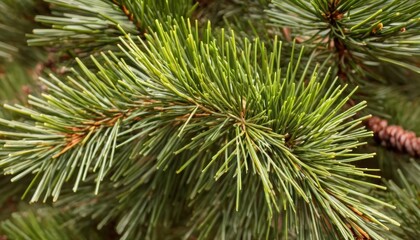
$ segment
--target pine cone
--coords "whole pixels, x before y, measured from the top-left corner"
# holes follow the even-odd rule
[[[383,146],[396,150],[400,152],[407,153],[413,157],[420,157],[420,137],[416,137],[416,135],[414,132],[405,130],[401,127],[396,125],[388,125],[388,122],[378,117],[373,117],[368,119],[366,123],[367,127],[374,132],[375,140]]]

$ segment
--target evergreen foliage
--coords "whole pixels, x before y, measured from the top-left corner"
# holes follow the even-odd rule
[[[373,113],[417,132],[419,137],[419,105],[420,3],[412,0],[316,0],[310,1],[294,0],[170,1],[136,0],[25,0],[20,4],[5,0],[0,7],[8,16],[0,16],[0,28],[4,33],[0,38],[0,100],[5,103],[0,113],[0,168],[6,176],[0,178],[0,206],[9,209],[0,215],[1,225],[0,234],[11,239],[376,239],[415,239],[420,233],[418,159],[380,147],[372,139],[373,134],[362,125]],[[23,200],[42,205],[16,207],[21,196]],[[14,25],[19,16],[29,17]]]

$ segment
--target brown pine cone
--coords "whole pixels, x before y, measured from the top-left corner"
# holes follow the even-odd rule
[[[383,146],[396,150],[400,152],[408,153],[411,157],[420,157],[420,137],[416,137],[416,134],[413,132],[404,130],[401,126],[393,125],[388,125],[387,121],[378,117],[372,117],[366,121],[367,127],[374,132],[375,140]]]

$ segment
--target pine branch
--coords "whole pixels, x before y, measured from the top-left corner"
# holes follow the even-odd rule
[[[337,48],[338,60],[344,61],[344,66],[350,62],[357,62],[368,66],[386,62],[418,72],[420,71],[413,63],[407,62],[408,57],[420,55],[420,50],[417,38],[420,32],[420,3],[416,1],[404,0],[405,1],[390,0],[378,2],[374,0],[370,1],[343,0],[335,1],[314,1],[310,2],[298,0],[279,1],[275,0],[268,13],[271,17],[273,24],[293,28],[293,34],[303,40],[307,44],[323,45]]]
[[[133,168],[132,162],[127,159],[146,158],[152,165],[137,172],[159,169],[178,173],[188,180],[189,189],[182,196],[191,198],[191,205],[197,209],[212,205],[215,196],[220,205],[192,218],[194,230],[198,230],[202,239],[210,236],[221,237],[230,227],[230,220],[238,218],[237,224],[246,221],[246,211],[232,212],[252,205],[248,185],[258,191],[255,195],[259,207],[252,210],[259,221],[249,224],[251,231],[244,231],[250,238],[280,234],[279,228],[269,223],[282,215],[284,223],[305,222],[296,226],[296,231],[304,231],[314,235],[338,236],[351,240],[354,236],[383,239],[377,232],[384,223],[397,223],[364,203],[371,202],[388,205],[363,193],[360,189],[380,186],[357,179],[361,177],[377,177],[366,172],[371,170],[354,167],[352,163],[373,156],[351,152],[362,144],[359,139],[372,135],[361,127],[362,118],[352,118],[365,106],[364,102],[342,111],[349,97],[342,94],[345,88],[330,82],[328,73],[320,80],[317,72],[308,73],[309,64],[301,71],[300,63],[302,51],[281,68],[281,43],[276,39],[270,52],[258,38],[251,42],[245,38],[243,49],[238,49],[233,32],[229,38],[224,34],[213,36],[210,26],[199,32],[198,24],[191,26],[188,21],[175,22],[174,26],[167,30],[169,24],[156,22],[156,32],[146,35],[146,40],[139,39],[141,47],[129,37],[124,41],[122,50],[129,61],[120,60],[111,53],[103,56],[103,63],[94,60],[98,72],[94,73],[79,62],[81,72],[76,72],[64,82],[52,76],[50,80],[43,80],[53,91],[41,98],[30,97],[31,109],[16,105],[6,107],[32,118],[35,123],[1,120],[2,124],[13,130],[0,132],[5,137],[0,164],[8,174],[16,174],[15,180],[32,173],[37,173],[32,184],[36,189],[31,201],[52,195],[56,201],[65,182],[71,180],[74,184],[73,191],[93,172],[96,183],[95,193],[99,193],[99,184],[110,174],[114,174],[113,181],[123,181]],[[170,187],[170,174],[162,184]],[[263,231],[260,227],[264,219],[269,219]],[[221,219],[226,219],[225,224],[215,225]],[[129,225],[120,229],[132,229]],[[283,225],[287,230],[292,225]]]
[[[414,71],[419,71],[412,60],[409,65],[409,56],[418,55],[419,46],[416,40],[419,30],[420,3],[413,1],[392,1],[381,1],[383,2],[369,1],[362,2],[354,1],[315,1],[310,3],[301,1],[274,1],[272,7],[268,12],[275,24],[282,24],[293,29],[298,36],[305,44],[326,45],[325,51],[335,51],[338,61],[331,63],[337,66],[337,75],[344,81],[350,80],[350,82],[360,83],[366,86],[368,81],[383,79],[382,75],[368,65],[378,65],[374,62],[386,61],[399,67],[403,66]],[[417,156],[417,145],[420,146],[415,135],[409,133],[411,141],[402,141],[390,136],[388,132],[372,123],[369,126],[374,128],[375,136],[382,144],[403,152],[407,152],[413,157]],[[408,137],[401,128],[389,127],[399,131],[398,139]],[[406,41],[406,37],[413,40]],[[389,55],[396,59],[389,59]],[[397,131],[391,131],[393,135]],[[409,28],[410,33],[406,35]]]
[[[65,0],[44,0],[50,4],[52,16],[48,15],[40,15],[36,17],[36,21],[50,27],[42,29],[35,29],[32,34],[28,35],[31,39],[27,40],[30,46],[49,46],[61,50],[76,50],[77,56],[82,56],[83,53],[90,53],[112,49],[116,51],[115,44],[119,42],[119,37],[123,35],[123,32],[128,33],[135,35],[143,35],[149,28],[153,28],[153,22],[157,19],[162,19],[168,16],[178,17],[183,16],[188,17],[194,9],[190,1],[184,0],[175,2],[162,0],[157,1],[151,0],[132,1],[128,0],[78,0],[69,2]],[[119,28],[122,28],[122,33]]]
[[[111,1],[99,0],[91,1],[79,0],[70,2],[62,0],[46,0],[50,5],[52,16],[44,15],[37,16],[35,20],[40,23],[52,27],[45,29],[35,29],[32,34],[28,35],[31,39],[27,40],[30,46],[50,46],[63,49],[72,49],[76,48],[82,50],[86,48],[92,49],[117,42],[118,38],[121,34],[116,25],[120,25],[125,31],[135,34],[138,33],[134,24],[128,20],[124,13]]]

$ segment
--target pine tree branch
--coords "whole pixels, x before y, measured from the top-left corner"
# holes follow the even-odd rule
[[[300,9],[309,12],[316,17],[322,17],[324,23],[318,25],[319,31],[315,34],[320,38],[327,38],[326,43],[332,42],[337,54],[338,62],[337,60],[338,76],[343,80],[347,80],[348,76],[353,80],[354,71],[351,71],[353,62],[363,67],[363,63],[359,57],[360,55],[353,46],[363,41],[364,49],[359,50],[373,49],[371,45],[376,45],[382,47],[386,52],[386,57],[380,53],[381,49],[375,50],[377,59],[390,62],[397,65],[405,65],[406,67],[416,71],[416,67],[394,60],[389,59],[388,55],[392,52],[388,52],[386,44],[392,44],[394,49],[406,47],[399,39],[398,35],[404,34],[407,30],[406,26],[410,26],[414,39],[417,34],[418,25],[414,24],[417,20],[413,18],[420,15],[420,5],[414,2],[406,1],[403,3],[397,3],[397,1],[387,1],[388,3],[375,4],[367,2],[363,6],[356,4],[350,4],[351,1],[331,1],[328,3],[303,3],[300,1],[287,1],[283,2],[273,2],[277,9],[273,7],[269,12],[275,22],[287,24],[286,20],[279,19],[280,15],[285,17],[286,13],[279,13],[279,10],[284,12],[287,9],[294,9],[293,14],[302,15],[295,9]],[[372,117],[367,124],[374,131],[376,139],[380,141],[382,145],[404,152],[408,152],[413,157],[417,157],[417,149],[420,149],[420,142],[417,141],[415,134],[407,134],[401,127],[389,126],[379,127],[378,122],[382,122],[376,117]],[[401,21],[405,18],[406,24],[399,25],[399,33],[397,27],[391,27],[385,31],[383,22],[388,22],[395,25],[396,20]],[[308,29],[314,20],[306,17],[297,21],[303,24],[307,23]],[[411,45],[412,54],[415,54],[417,47],[416,42]],[[397,138],[389,136],[390,132],[398,134]],[[369,22],[372,22],[369,28],[365,29],[361,26],[369,26]],[[322,33],[320,29],[325,29],[330,31]],[[370,11],[374,14],[370,16],[366,15]],[[382,13],[393,10],[385,15]],[[307,41],[312,41],[317,39],[313,38]],[[355,23],[358,18],[361,22]],[[380,8],[375,13],[375,8]],[[405,141],[399,141],[400,137]],[[302,32],[303,36],[308,35]],[[374,18],[381,19],[375,21]],[[399,54],[394,54],[391,56],[396,56]],[[368,70],[359,69],[367,72]],[[349,11],[352,11],[351,17]],[[297,30],[296,24],[294,29]],[[362,16],[366,16],[364,20]],[[366,82],[366,77],[363,78]],[[411,139],[406,141],[407,138]]]
[[[63,50],[79,50],[78,56],[84,53],[91,53],[111,49],[115,51],[119,49],[114,47],[119,41],[119,37],[127,33],[135,35],[143,35],[149,28],[153,28],[155,19],[163,19],[169,16],[174,17],[188,17],[194,9],[191,1],[184,0],[175,2],[163,0],[143,0],[139,1],[123,0],[78,0],[69,2],[65,0],[44,0],[50,4],[52,16],[48,15],[40,15],[36,17],[36,21],[50,27],[43,29],[36,29],[29,36],[28,44],[31,46],[48,46]]]
[[[116,42],[118,42],[118,38],[121,34],[116,25],[121,26],[127,32],[137,34],[136,27],[128,20],[123,12],[112,1],[100,0],[89,1],[83,0],[79,0],[70,2],[62,0],[46,0],[50,5],[52,16],[44,15],[38,15],[35,19],[39,23],[52,27],[45,29],[36,29],[29,36],[28,44],[31,46],[48,46],[66,50],[75,48],[86,51],[106,45],[111,45]]]
[[[93,72],[79,62],[81,71],[76,73],[65,82],[51,76],[51,80],[43,80],[53,92],[40,98],[31,97],[30,103],[34,109],[17,106],[8,108],[32,118],[35,123],[0,120],[12,130],[0,132],[5,137],[0,164],[8,174],[16,174],[15,180],[31,173],[36,173],[33,183],[36,189],[31,201],[37,201],[41,196],[58,198],[65,182],[72,180],[75,192],[80,182],[93,175],[96,183],[95,193],[99,193],[99,184],[111,173],[114,181],[123,181],[137,172],[160,169],[174,172],[187,179],[190,186],[182,196],[190,197],[192,206],[202,210],[201,203],[211,207],[214,195],[221,205],[209,210],[207,217],[195,216],[203,225],[194,225],[193,229],[217,238],[227,229],[229,224],[213,225],[221,219],[241,218],[240,223],[246,220],[243,210],[240,215],[233,214],[232,209],[238,210],[248,205],[250,191],[242,186],[253,186],[257,191],[258,206],[253,214],[262,220],[276,221],[284,208],[284,222],[312,221],[312,224],[297,225],[296,230],[303,228],[309,234],[323,234],[351,239],[355,235],[383,239],[377,232],[386,223],[397,223],[364,203],[371,202],[391,206],[363,193],[361,189],[380,186],[357,179],[361,177],[377,177],[368,173],[369,169],[357,168],[352,163],[373,156],[351,152],[362,144],[359,139],[372,135],[361,127],[363,118],[351,119],[365,106],[364,102],[342,110],[349,97],[343,94],[345,88],[329,82],[329,73],[319,80],[317,70],[308,74],[309,65],[300,67],[303,50],[281,68],[281,43],[276,39],[270,52],[257,38],[252,42],[244,38],[243,48],[238,48],[234,35],[213,35],[210,26],[199,32],[198,24],[191,26],[189,21],[173,22],[173,27],[156,22],[156,32],[146,35],[146,40],[139,39],[141,47],[128,36],[121,47],[127,61],[121,60],[111,53],[103,56],[102,64],[93,58],[98,72]],[[258,222],[250,225],[254,237],[281,233],[277,225],[255,233]],[[147,168],[134,168],[130,159],[146,157],[150,162]],[[171,178],[165,175],[155,180],[171,187]],[[303,208],[308,210],[303,213],[297,210]],[[123,230],[134,228],[124,225]],[[157,205],[150,212],[162,207]],[[163,193],[163,199],[171,196]]]
[[[24,195],[32,195],[32,202],[52,196],[60,214],[53,209],[22,211],[1,224],[9,238],[42,238],[61,239],[86,237],[80,227],[98,223],[98,228],[114,226],[123,240],[144,238],[161,239],[169,236],[178,239],[276,239],[280,238],[323,239],[401,239],[417,236],[418,201],[417,180],[418,166],[413,160],[396,181],[386,183],[391,192],[375,194],[371,190],[385,188],[368,179],[380,177],[370,173],[378,170],[359,167],[360,161],[374,156],[357,150],[372,133],[366,131],[362,123],[367,121],[376,139],[393,149],[408,153],[398,158],[420,157],[420,138],[397,126],[389,126],[383,119],[363,117],[366,102],[373,94],[367,81],[396,80],[377,69],[378,64],[420,72],[416,58],[419,54],[420,4],[413,0],[386,0],[382,1],[334,0],[330,1],[276,0],[268,12],[274,24],[266,28],[265,0],[214,1],[196,11],[192,1],[114,0],[44,0],[51,3],[52,14],[37,17],[48,29],[37,29],[30,44],[50,47],[55,53],[64,50],[77,56],[96,55],[89,60],[84,58],[67,78],[58,73],[41,80],[49,90],[41,96],[29,96],[29,104],[5,105],[15,117],[13,121],[0,110],[0,168],[21,186],[30,185]],[[6,80],[0,90],[0,95],[12,99],[11,92],[28,90],[17,86],[13,71],[0,69],[0,81]],[[12,48],[8,32],[4,42],[0,35],[0,55],[15,60],[23,47]],[[185,16],[205,16],[230,30],[211,28],[203,19],[194,25]],[[298,35],[298,40],[282,45],[278,40],[279,26],[288,28],[290,40]],[[355,96],[352,89],[338,83],[362,84],[363,92]],[[408,117],[390,112],[397,124]],[[337,72],[341,81],[332,81],[329,76]],[[413,121],[411,129],[417,129],[417,121]],[[300,43],[305,48],[297,48],[294,43]],[[98,52],[111,49],[106,55]],[[95,234],[88,239],[101,238]],[[15,1],[5,0],[6,5]],[[324,71],[330,65],[333,70]]]
[[[298,0],[273,1],[271,9],[267,11],[273,23],[282,27],[290,27],[295,35],[305,40],[305,44],[320,45],[327,45],[333,41],[340,48],[338,54],[342,53],[342,46],[353,54],[349,60],[355,59],[367,66],[376,65],[380,62],[387,62],[419,72],[412,62],[407,62],[407,56],[420,55],[420,50],[417,38],[420,31],[420,2],[407,0],[403,1],[388,0],[380,2],[374,1],[356,1],[352,0],[344,1],[314,1],[310,2]]]

